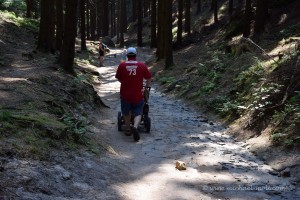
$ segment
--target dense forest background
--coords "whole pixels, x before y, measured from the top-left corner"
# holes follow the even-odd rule
[[[35,45],[32,49],[28,49],[21,54],[30,60],[35,58],[38,53],[44,56],[53,55],[55,61],[66,74],[74,78],[80,77],[76,57],[85,56],[91,52],[88,45],[97,45],[98,37],[103,37],[106,44],[111,48],[122,48],[129,45],[155,49],[156,59],[148,62],[155,77],[163,86],[166,92],[172,92],[210,113],[216,114],[233,128],[229,132],[243,139],[247,139],[267,134],[272,144],[294,149],[299,146],[300,138],[299,132],[300,126],[300,106],[299,41],[300,19],[299,2],[295,0],[263,0],[259,1],[251,0],[236,1],[232,0],[157,0],[77,0],[39,0],[14,1],[0,0],[0,6],[2,18],[7,18],[19,27],[25,28],[35,35]],[[63,133],[68,132],[76,138],[83,136],[87,131],[86,124],[78,121],[73,113],[67,118],[61,118],[64,114],[66,105],[55,105],[60,116],[55,113],[54,121],[60,121],[61,127],[51,130],[40,128],[39,132],[51,133],[60,138]],[[17,118],[22,121],[24,119],[4,106],[1,110],[2,123],[0,127],[1,132],[10,132],[12,123],[11,119]],[[5,52],[1,52],[0,61],[2,66],[9,65]],[[42,128],[44,122],[38,121]],[[18,130],[24,128],[16,126]],[[0,34],[5,32],[5,27]],[[30,121],[35,119],[25,118]],[[66,120],[61,123],[60,119]]]

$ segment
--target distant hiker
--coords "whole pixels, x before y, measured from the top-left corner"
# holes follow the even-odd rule
[[[105,45],[102,41],[102,37],[100,37],[99,40],[99,57],[100,65],[99,65],[100,67],[104,66],[103,61],[104,63],[104,57],[106,52],[105,51]]]
[[[143,92],[144,94],[143,81],[146,78],[146,83],[145,88],[150,87],[151,79],[151,74],[147,67],[144,63],[136,61],[137,52],[135,48],[131,47],[127,49],[127,58],[128,60],[119,64],[115,77],[118,79],[121,84],[120,89],[121,107],[121,111],[124,116],[125,126],[126,126],[126,130],[125,134],[129,137],[132,133],[135,141],[138,141],[140,138],[138,131],[138,127],[141,121],[141,116],[144,103]],[[132,113],[134,117],[133,123],[133,127],[130,127],[131,117]]]
[[[121,54],[121,62],[125,62],[126,60],[127,55],[125,54],[127,54],[127,50],[125,49],[124,48]]]

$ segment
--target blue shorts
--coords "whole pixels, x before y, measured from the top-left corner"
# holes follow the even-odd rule
[[[133,114],[135,116],[141,115],[142,113],[144,102],[144,100],[142,100],[139,102],[135,104],[133,104],[121,99],[121,111],[123,115],[128,115],[131,110],[131,114]]]

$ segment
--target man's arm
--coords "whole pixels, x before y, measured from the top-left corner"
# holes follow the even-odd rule
[[[145,70],[144,75],[144,79],[146,79],[146,83],[145,87],[148,88],[146,87],[150,87],[151,81],[152,76],[151,73],[146,65],[144,63],[144,68]]]
[[[120,64],[117,69],[115,76],[116,79],[120,82],[121,82],[121,64]]]
[[[119,74],[117,73],[115,76],[116,79],[120,82],[121,82]]]
[[[151,81],[151,77],[150,79],[146,79],[146,83],[145,87],[147,88],[150,87]]]

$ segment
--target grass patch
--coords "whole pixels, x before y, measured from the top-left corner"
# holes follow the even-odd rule
[[[8,111],[0,111],[0,121],[9,121],[12,117],[11,113]]]
[[[159,78],[158,76],[158,80],[162,85],[169,84],[170,84],[176,81],[176,78],[172,76],[168,77],[166,77],[160,76]]]
[[[45,116],[41,114],[29,114],[23,115],[19,114],[15,114],[11,116],[16,120],[21,121],[25,123],[27,122],[35,124],[39,126],[41,126],[58,129],[65,129],[66,127],[66,125],[60,122],[55,119],[53,119],[49,116]]]
[[[38,159],[44,160],[49,158],[49,153],[53,148],[57,149],[62,148],[76,150],[84,146],[94,152],[101,152],[100,147],[97,147],[97,144],[92,142],[86,134],[88,131],[88,126],[85,121],[72,117],[63,117],[61,120],[37,114],[33,115],[11,113],[7,111],[1,111],[0,114],[1,123],[0,130],[0,143],[8,140],[6,147],[15,149],[20,156],[30,157]]]

